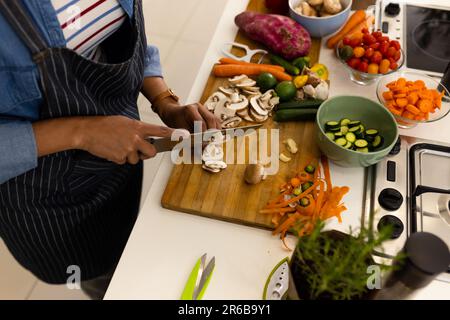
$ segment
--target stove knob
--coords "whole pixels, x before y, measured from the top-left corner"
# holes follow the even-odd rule
[[[384,228],[388,226],[392,226],[392,232],[391,239],[396,239],[400,237],[404,230],[404,225],[402,221],[398,218],[392,215],[385,215],[379,222],[377,227],[378,231],[380,231]]]
[[[394,189],[390,188],[387,188],[382,191],[379,196],[378,201],[382,208],[389,211],[395,211],[399,209],[403,203],[404,200],[402,194],[398,191]]]
[[[402,144],[401,138],[399,138],[393,148],[389,154],[389,155],[394,156],[400,153]]]
[[[385,13],[389,16],[397,16],[400,12],[400,5],[397,3],[390,3],[386,6],[385,11]]]

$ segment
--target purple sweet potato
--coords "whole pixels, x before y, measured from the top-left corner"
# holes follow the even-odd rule
[[[311,45],[311,37],[307,30],[295,21],[288,17],[279,15],[267,14],[262,14],[254,12],[250,12],[246,11],[236,16],[235,21],[236,25],[250,38],[263,44],[275,53],[282,56],[286,59],[291,60],[301,56],[306,56],[309,52]]]

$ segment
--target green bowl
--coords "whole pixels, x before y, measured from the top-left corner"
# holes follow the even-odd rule
[[[318,111],[317,117],[318,133],[318,144],[323,154],[338,165],[345,167],[367,167],[375,164],[379,162],[390,153],[398,139],[399,134],[396,121],[392,114],[380,104],[367,98],[356,96],[337,96],[328,100],[322,104]],[[377,129],[384,138],[384,143],[381,149],[367,153],[363,153],[346,149],[338,145],[327,137],[325,133],[325,124],[329,121],[338,121],[344,118],[361,121],[367,128]]]

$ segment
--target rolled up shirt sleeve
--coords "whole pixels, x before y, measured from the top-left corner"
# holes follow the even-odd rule
[[[10,121],[0,120],[0,184],[1,184],[32,169],[36,168],[37,164],[37,149],[34,134],[31,123],[26,121]]]
[[[145,64],[144,77],[163,77],[162,72],[162,67],[161,67],[159,50],[157,47],[149,45],[147,48],[145,59]]]

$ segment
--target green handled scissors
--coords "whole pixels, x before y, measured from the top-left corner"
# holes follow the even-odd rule
[[[215,257],[212,258],[210,262],[206,265],[207,254],[204,254],[197,262],[192,271],[185,286],[184,290],[181,296],[181,300],[201,300],[208,286],[213,272],[215,268]]]

